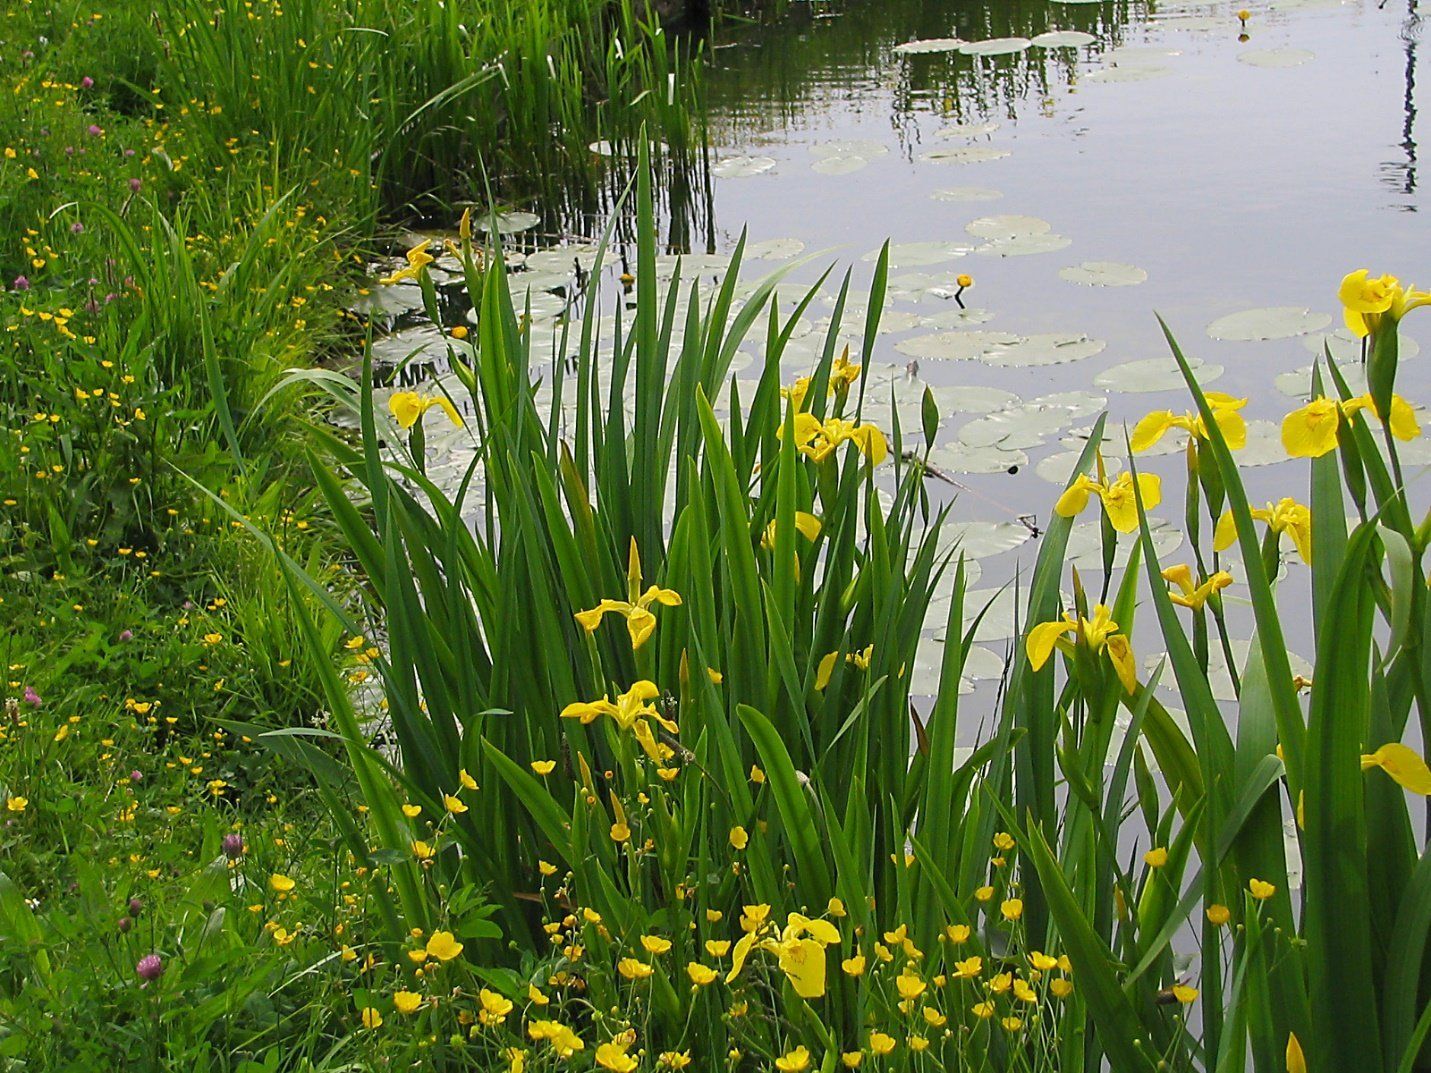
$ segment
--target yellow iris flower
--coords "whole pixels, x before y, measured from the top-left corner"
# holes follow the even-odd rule
[[[1163,569],[1162,578],[1176,586],[1179,591],[1170,591],[1170,598],[1173,603],[1195,610],[1201,610],[1211,596],[1232,584],[1234,578],[1224,570],[1216,572],[1200,585],[1195,584],[1191,568],[1184,563]]]
[[[816,462],[820,462],[831,456],[837,447],[846,442],[852,442],[877,467],[888,455],[888,444],[883,432],[874,424],[853,422],[839,418],[830,418],[823,422],[808,413],[798,413],[795,418],[795,436],[798,449]],[[783,425],[780,433],[783,438]]]
[[[1380,420],[1370,393],[1342,402],[1324,397],[1313,399],[1305,406],[1288,414],[1282,423],[1281,436],[1284,447],[1293,458],[1315,458],[1323,456],[1336,448],[1341,421],[1364,409]],[[1399,395],[1392,395],[1389,428],[1393,436],[1404,441],[1415,439],[1421,432],[1414,411],[1409,403]]]
[[[842,388],[846,389],[859,379],[863,365],[849,361],[849,348],[846,347],[840,357],[835,360],[831,368],[828,384],[828,393],[833,396]],[[797,413],[804,409],[804,402],[812,382],[812,377],[806,376],[797,379],[791,387],[781,389],[781,395],[791,400]]]
[[[1175,428],[1186,430],[1195,440],[1206,441],[1208,437],[1206,426],[1200,414],[1192,412],[1177,416],[1170,409],[1148,413],[1135,427],[1130,441],[1133,452],[1143,452],[1159,442],[1166,433]],[[1246,422],[1239,411],[1246,405],[1248,400],[1213,391],[1204,395],[1213,413],[1214,420],[1231,450],[1239,450],[1245,446],[1247,434]]]
[[[774,924],[763,923],[745,933],[735,946],[732,967],[726,979],[728,984],[738,976],[752,951],[762,950],[776,955],[780,967],[800,997],[810,999],[823,997],[826,989],[826,947],[840,943],[840,937],[835,927],[826,920],[809,918],[797,913],[790,913],[785,926],[777,932]]]
[[[1064,635],[1071,634],[1085,642],[1093,652],[1106,651],[1118,677],[1127,692],[1132,693],[1137,685],[1135,660],[1127,637],[1120,632],[1121,628],[1112,618],[1110,609],[1104,605],[1095,605],[1093,618],[1079,620],[1069,613],[1065,613],[1062,620],[1040,624],[1030,630],[1026,644],[1026,651],[1032,668],[1036,671],[1043,667],[1056,647],[1070,645]]]
[[[1399,743],[1387,743],[1372,753],[1361,755],[1362,771],[1378,766],[1403,788],[1422,796],[1431,796],[1431,769],[1424,758],[1407,746]]]
[[[424,268],[435,261],[434,257],[427,252],[432,243],[432,239],[424,239],[406,252],[407,265],[378,280],[381,285],[392,285],[406,280],[419,278]]]
[[[560,714],[562,718],[575,718],[588,725],[604,714],[613,719],[621,730],[633,733],[641,747],[651,759],[659,761],[664,759],[663,747],[658,743],[648,720],[653,720],[672,735],[678,732],[677,724],[665,716],[650,702],[660,695],[660,688],[648,680],[639,680],[613,702],[606,696],[592,702],[574,702],[566,706]]]
[[[633,649],[639,649],[649,638],[656,626],[655,615],[650,609],[653,604],[668,606],[681,606],[682,597],[673,590],[652,585],[641,592],[641,570],[638,547],[632,539],[628,563],[628,600],[602,599],[596,607],[575,614],[576,621],[589,633],[594,633],[607,613],[619,614],[625,618]]]
[[[1310,566],[1312,551],[1310,510],[1290,497],[1285,497],[1276,504],[1268,503],[1267,508],[1256,508],[1251,510],[1252,519],[1267,523],[1273,533],[1287,533],[1304,562]],[[1238,536],[1234,517],[1229,509],[1219,520],[1214,535],[1214,549],[1219,552],[1229,549],[1236,541]]]
[[[812,542],[818,538],[822,529],[822,524],[819,518],[807,512],[795,511],[794,526],[798,533],[808,541]],[[777,526],[776,521],[772,519],[763,532],[761,543],[762,547],[767,550],[773,550],[776,542]]]
[[[464,423],[462,418],[449,399],[443,394],[422,394],[412,391],[395,392],[389,399],[389,410],[402,429],[409,429],[430,409],[435,406],[441,408],[455,426],[461,427]]]
[[[1344,320],[1348,329],[1360,339],[1375,333],[1384,315],[1395,324],[1410,310],[1431,303],[1431,293],[1416,290],[1411,286],[1403,287],[1395,276],[1387,275],[1373,278],[1365,268],[1345,275],[1338,289],[1338,296],[1343,305]]]
[[[1081,474],[1056,502],[1055,511],[1060,517],[1074,517],[1086,508],[1092,495],[1097,494],[1113,527],[1121,533],[1131,533],[1138,528],[1138,512],[1131,473],[1124,472],[1111,482],[1102,482]],[[1138,488],[1146,511],[1154,508],[1161,502],[1161,478],[1154,474],[1143,473],[1138,475]]]

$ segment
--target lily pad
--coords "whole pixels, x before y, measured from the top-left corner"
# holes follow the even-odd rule
[[[908,41],[894,46],[892,51],[897,54],[909,55],[938,53],[956,51],[967,43],[959,38],[932,38]]]
[[[1007,37],[967,43],[960,46],[959,51],[965,55],[988,56],[1005,55],[1024,51],[1029,48],[1031,43],[1029,39],[1021,37]]]
[[[1035,333],[1013,343],[997,347],[983,356],[982,360],[992,365],[1013,368],[1037,367],[1060,364],[1086,359],[1103,351],[1107,345],[1105,341],[1091,338],[1084,333],[1070,332]]]
[[[1082,573],[1101,572],[1103,563],[1101,525],[1094,511],[1090,511],[1086,518],[1072,528],[1066,548],[1063,562],[1064,568],[1075,567]],[[1149,518],[1149,527],[1155,549],[1160,561],[1177,550],[1184,542],[1184,534],[1164,518]],[[1136,540],[1128,536],[1119,539],[1114,559],[1114,569],[1125,566]]]
[[[1081,455],[1081,448],[1051,454],[1038,462],[1034,468],[1035,473],[1041,478],[1061,488],[1065,487]],[[1106,455],[1104,459],[1105,471],[1110,478],[1122,470],[1121,461]]]
[[[1011,156],[1011,150],[989,146],[970,145],[935,149],[922,153],[919,159],[927,162],[946,164],[965,164],[987,162]]]
[[[1093,381],[1094,385],[1108,391],[1123,392],[1160,392],[1185,390],[1187,384],[1172,357],[1162,357],[1131,361],[1109,368],[1098,374]],[[1206,385],[1220,378],[1224,371],[1223,365],[1206,364],[1197,359],[1189,358],[1189,364],[1196,372],[1199,384]]]
[[[1021,234],[992,240],[974,249],[977,254],[1002,257],[1034,255],[1058,251],[1070,245],[1072,240],[1062,235],[1047,233]]]
[[[1172,73],[1168,67],[1150,64],[1122,64],[1100,68],[1085,74],[1085,81],[1097,83],[1110,83],[1133,82],[1151,80],[1167,76]]]
[[[931,390],[941,414],[945,416],[990,414],[1018,404],[1019,399],[1014,393],[997,388],[972,385],[960,386],[936,386]]]
[[[934,200],[950,202],[975,202],[996,200],[1003,197],[1002,191],[990,188],[973,186],[961,186],[940,189],[933,192],[930,196]]]
[[[750,243],[745,247],[743,256],[747,259],[786,260],[798,255],[806,248],[804,242],[795,238],[776,238]]]
[[[711,168],[711,174],[721,178],[735,178],[752,176],[768,172],[776,168],[776,162],[773,158],[765,156],[733,156],[718,160]]]
[[[1061,30],[1063,31],[1049,31],[1035,36],[1030,42],[1033,46],[1047,49],[1081,47],[1094,43],[1098,40],[1095,35],[1081,31]]]
[[[988,558],[1017,548],[1033,538],[1033,532],[1028,526],[1016,521],[991,522],[987,521],[950,521],[945,522],[939,532],[939,551],[941,555],[952,551],[972,560]]]
[[[1287,461],[1289,457],[1282,443],[1280,424],[1272,421],[1256,419],[1247,422],[1247,440],[1245,446],[1233,454],[1239,468],[1247,468],[1265,466]]]
[[[965,226],[965,231],[971,235],[989,240],[1007,240],[1022,236],[1047,234],[1053,226],[1048,222],[1037,217],[1022,215],[996,215],[975,219]]]
[[[923,242],[895,243],[889,246],[889,265],[893,268],[905,268],[922,267],[956,259],[967,254],[971,247],[962,243],[946,241],[927,241]],[[865,255],[864,261],[877,261],[881,251],[875,250]]]
[[[919,336],[903,340],[895,344],[895,349],[899,352],[915,358],[934,360],[975,360],[1000,347],[1005,347],[1019,342],[1021,337],[1005,332],[976,330],[972,331],[951,331]]]
[[[1330,315],[1295,306],[1254,308],[1222,317],[1208,325],[1207,333],[1211,338],[1226,341],[1251,341],[1290,338],[1317,331],[1331,323]]]
[[[1275,48],[1273,49],[1258,49],[1241,52],[1236,56],[1239,62],[1257,67],[1278,69],[1296,67],[1315,59],[1315,54],[1308,50],[1293,48]]]
[[[934,132],[934,137],[942,139],[971,138],[990,134],[1000,129],[1000,123],[993,121],[976,121],[942,126]]]
[[[930,463],[944,471],[959,474],[994,474],[1010,472],[1028,466],[1028,456],[1020,449],[1006,450],[996,445],[972,447],[959,442],[937,446],[930,454]]]
[[[1088,261],[1075,266],[1070,266],[1060,270],[1059,276],[1069,282],[1090,286],[1117,287],[1138,285],[1146,281],[1148,277],[1147,271],[1135,266],[1116,262],[1102,261]]]
[[[1278,391],[1290,397],[1305,400],[1311,397],[1311,384],[1312,366],[1308,365],[1278,375],[1274,380],[1274,384]],[[1365,368],[1358,363],[1352,363],[1338,367],[1353,395],[1366,393],[1368,389]],[[1324,367],[1323,369],[1323,382],[1328,392],[1334,393],[1334,387]]]
[[[993,319],[994,314],[987,309],[971,307],[962,308],[955,306],[937,313],[922,316],[918,326],[940,330],[974,326],[985,323]],[[932,288],[929,293],[941,297],[946,295],[939,294],[940,288]],[[957,287],[949,291],[949,297],[956,291]]]
[[[531,229],[539,224],[541,219],[538,214],[524,211],[510,211],[495,214],[495,222],[497,233],[504,235],[517,234]],[[478,227],[484,231],[490,231],[493,224],[493,216],[483,215],[477,219]]]
[[[594,244],[574,244],[574,245],[555,247],[529,254],[526,263],[530,271],[571,273],[578,264],[584,272],[592,272],[597,266],[596,262],[599,247]],[[609,248],[602,263],[610,263],[614,258]]]
[[[1302,344],[1310,353],[1322,357],[1324,343],[1330,350],[1333,357],[1344,372],[1349,364],[1360,363],[1362,352],[1362,340],[1343,327],[1334,331],[1310,335],[1302,339]],[[1398,343],[1398,360],[1408,360],[1419,354],[1419,343],[1402,333]]]

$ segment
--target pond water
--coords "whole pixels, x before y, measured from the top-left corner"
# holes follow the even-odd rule
[[[1240,458],[1253,500],[1307,496],[1308,467],[1282,452],[1277,423],[1307,389],[1307,368],[1327,341],[1355,377],[1357,349],[1342,327],[1335,289],[1343,273],[1361,266],[1431,284],[1431,237],[1418,167],[1418,112],[1429,100],[1414,0],[1293,0],[1242,5],[851,0],[799,5],[783,25],[722,30],[705,76],[711,136],[710,181],[689,204],[670,194],[666,215],[672,252],[689,252],[697,275],[718,270],[744,227],[763,256],[743,273],[753,280],[792,257],[816,255],[790,276],[807,282],[832,263],[854,270],[853,297],[866,288],[880,243],[893,240],[890,301],[871,363],[877,401],[867,416],[888,425],[890,392],[909,427],[925,382],[939,388],[945,419],[933,460],[962,486],[953,507],[983,568],[977,594],[998,600],[969,669],[989,696],[1013,631],[1014,600],[998,589],[1031,563],[1035,546],[1021,516],[1046,518],[1095,414],[1106,407],[1115,436],[1150,410],[1190,408],[1154,313],[1165,318],[1209,387],[1248,398],[1249,445]],[[1163,475],[1164,562],[1182,561],[1183,435],[1175,434],[1145,464]],[[557,253],[532,260],[536,325],[558,316],[563,303],[546,290],[571,258]],[[1416,403],[1430,399],[1427,361],[1405,345],[1399,391]],[[813,306],[807,339],[793,346],[786,380],[810,371],[828,306]],[[1096,511],[1087,513],[1069,559],[1096,575]],[[1425,439],[1407,446],[1408,478],[1431,462]],[[1288,600],[1304,599],[1304,568],[1289,564]],[[1251,626],[1232,589],[1228,599],[1244,638]],[[1431,332],[1431,313],[1408,321],[1409,336]],[[975,281],[956,304],[954,278],[964,272]],[[1307,632],[1291,635],[1294,650],[1311,655]],[[928,668],[940,657],[931,628]],[[744,375],[759,371],[755,345]]]

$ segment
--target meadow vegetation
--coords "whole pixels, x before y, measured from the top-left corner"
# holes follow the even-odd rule
[[[959,684],[981,609],[965,609],[965,562],[926,480],[938,412],[928,396],[917,428],[866,422],[869,365],[838,342],[851,279],[823,280],[790,307],[778,277],[737,298],[740,255],[711,292],[657,272],[655,167],[639,121],[675,154],[699,141],[685,68],[628,6],[478,4],[480,23],[433,2],[163,3],[70,15],[32,4],[5,13],[0,50],[20,63],[0,106],[0,219],[4,219],[0,570],[6,679],[0,735],[0,1068],[615,1070],[1378,1070],[1424,1069],[1431,1010],[1431,881],[1422,798],[1430,794],[1425,511],[1405,485],[1397,444],[1421,435],[1412,403],[1397,394],[1399,320],[1431,297],[1390,277],[1351,272],[1339,287],[1348,328],[1365,339],[1369,392],[1356,397],[1328,354],[1282,431],[1286,450],[1305,461],[1305,495],[1251,504],[1237,468],[1245,400],[1202,390],[1169,332],[1191,402],[1116,431],[1100,419],[1045,524],[993,718],[973,727]],[[636,143],[630,318],[600,339],[600,270],[556,348],[528,328],[519,283],[464,202],[549,205],[523,176],[602,167],[586,147],[599,138]],[[364,325],[348,310],[387,223],[432,215],[452,231],[405,262],[431,312],[437,261],[467,289],[477,326],[441,330],[463,397],[427,387],[377,394]],[[1171,508],[1138,456],[1164,435],[1186,440],[1188,562],[1159,562],[1148,523]],[[836,314],[813,368],[781,362],[795,323],[828,283]],[[469,478],[451,495],[427,477],[427,439],[457,424],[472,446]],[[1068,537],[1082,512],[1099,511],[1105,569],[1091,588],[1064,567]],[[936,689],[915,683],[916,650],[931,602],[952,582]],[[1315,624],[1315,673],[1293,677],[1283,631],[1293,615]],[[1233,661],[1225,595],[1248,600],[1256,628],[1246,660]],[[867,299],[861,352],[873,350],[888,274],[881,257]],[[759,379],[731,381],[735,349],[750,335],[765,339]],[[1234,664],[1234,703],[1216,700],[1211,682],[1218,650]],[[1161,636],[1165,658],[1141,660],[1133,638]],[[348,353],[366,355],[353,378],[328,368]]]

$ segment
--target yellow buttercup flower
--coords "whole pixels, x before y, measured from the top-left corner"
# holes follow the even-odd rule
[[[1257,878],[1253,878],[1249,881],[1248,890],[1254,899],[1263,900],[1270,898],[1275,894],[1277,889],[1275,885]]]
[[[514,1008],[513,1002],[499,993],[490,990],[484,987],[479,992],[479,1001],[482,1007],[478,1014],[479,1021],[484,1025],[493,1026],[502,1024]]]
[[[888,456],[888,443],[883,433],[877,426],[867,423],[856,423],[840,418],[830,418],[822,422],[809,413],[798,413],[795,418],[795,441],[799,451],[819,463],[830,457],[839,446],[846,442],[853,442],[861,453],[876,467]],[[783,438],[783,425],[779,433]]]
[[[715,969],[697,962],[690,962],[686,967],[686,971],[693,984],[700,986],[707,986],[716,980],[719,974]]]
[[[869,1038],[870,1050],[877,1055],[886,1055],[894,1050],[897,1042],[893,1037],[879,1031],[872,1031]]]
[[[633,733],[641,747],[652,760],[662,760],[662,749],[648,720],[653,720],[671,734],[679,733],[677,724],[665,716],[650,702],[660,696],[659,687],[649,680],[639,680],[613,702],[607,696],[593,702],[574,702],[566,706],[560,714],[561,718],[574,718],[585,724],[589,724],[604,714],[613,719],[621,730]]]
[[[435,258],[427,252],[432,244],[432,239],[424,239],[405,253],[407,264],[386,277],[382,277],[378,282],[382,285],[392,285],[406,280],[419,278],[426,266],[433,263]]]
[[[1180,591],[1170,591],[1170,599],[1175,604],[1195,610],[1201,610],[1211,596],[1232,584],[1234,578],[1225,571],[1218,571],[1201,584],[1195,584],[1190,566],[1183,563],[1163,569],[1162,576]]]
[[[403,990],[395,993],[393,997],[394,1006],[399,1013],[406,1015],[414,1013],[421,1007],[423,1000],[421,994]]]
[[[1371,277],[1368,270],[1361,269],[1345,275],[1338,289],[1338,296],[1343,305],[1344,322],[1353,335],[1363,338],[1375,333],[1384,316],[1394,324],[1412,309],[1431,303],[1431,294],[1402,286],[1396,277],[1389,275]]]
[[[452,960],[460,955],[463,949],[463,944],[456,941],[455,937],[451,931],[437,931],[431,936],[426,945],[425,950],[428,955],[440,961],[445,962]]]
[[[810,1067],[810,1054],[807,1048],[802,1045],[775,1059],[776,1068],[783,1073],[801,1073]]]
[[[1282,443],[1290,456],[1298,458],[1315,458],[1323,456],[1336,448],[1342,422],[1363,409],[1370,411],[1375,418],[1381,420],[1370,393],[1342,402],[1324,397],[1316,398],[1284,418],[1281,428]],[[1404,441],[1415,439],[1421,431],[1412,406],[1400,395],[1392,395],[1389,428],[1393,436]]]
[[[1172,988],[1172,992],[1175,999],[1181,1004],[1189,1004],[1196,1000],[1199,994],[1199,990],[1187,985],[1177,984]]]
[[[1312,536],[1310,512],[1308,508],[1289,497],[1284,497],[1275,505],[1269,502],[1265,508],[1256,508],[1251,510],[1252,519],[1267,523],[1273,533],[1287,533],[1304,562],[1310,565],[1312,553]],[[1229,509],[1219,520],[1214,533],[1214,549],[1220,552],[1228,549],[1236,542],[1238,535],[1233,514]]]
[[[628,599],[624,601],[604,599],[594,608],[576,613],[575,618],[588,633],[594,633],[606,613],[621,614],[626,620],[633,649],[638,649],[648,640],[656,626],[655,615],[650,609],[653,604],[665,606],[679,606],[682,602],[681,596],[673,590],[651,585],[642,593],[639,550],[633,537],[630,548],[628,568]]]
[[[1164,847],[1156,847],[1144,853],[1144,861],[1151,869],[1158,869],[1163,867],[1167,864],[1169,855],[1168,850]]]
[[[1101,482],[1086,475],[1080,475],[1060,497],[1055,505],[1055,512],[1062,517],[1071,518],[1082,512],[1096,493],[1110,522],[1117,531],[1125,534],[1134,532],[1138,527],[1137,503],[1131,473],[1124,472],[1111,482]],[[1157,474],[1141,473],[1138,477],[1137,492],[1141,494],[1145,510],[1151,511],[1161,502],[1161,479]]]
[[[638,1060],[627,1053],[627,1046],[615,1041],[610,1041],[597,1047],[595,1054],[595,1060],[598,1066],[614,1073],[632,1073],[639,1065]]]
[[[619,959],[617,966],[619,973],[628,980],[637,980],[649,978],[654,972],[653,966],[638,959],[630,957]]]
[[[383,1019],[379,1010],[373,1007],[365,1007],[361,1012],[361,1022],[364,1028],[370,1030],[374,1030],[380,1027],[383,1023]]]
[[[840,942],[838,931],[826,920],[809,918],[797,913],[789,913],[785,927],[777,933],[774,925],[762,921],[745,933],[735,946],[732,967],[726,978],[727,983],[732,982],[741,972],[750,953],[757,948],[776,955],[780,967],[800,997],[811,1000],[823,996],[826,989],[826,965],[825,948]]]
[[[1166,433],[1175,428],[1187,431],[1194,440],[1204,441],[1208,440],[1208,431],[1200,413],[1192,411],[1179,416],[1169,409],[1149,413],[1136,425],[1129,441],[1133,452],[1144,452],[1159,442]],[[1239,450],[1246,445],[1247,424],[1240,412],[1249,400],[1214,391],[1204,395],[1213,413],[1214,421],[1230,449]]]
[[[269,885],[272,890],[279,893],[287,893],[293,891],[296,885],[295,881],[286,875],[279,873],[275,873],[270,876]]]
[[[1230,908],[1217,902],[1207,907],[1206,914],[1208,921],[1216,927],[1221,927],[1227,924],[1231,916]]]
[[[1362,769],[1380,768],[1403,788],[1422,796],[1431,796],[1431,769],[1424,758],[1407,746],[1399,743],[1388,743],[1369,754],[1364,754],[1361,758]]]
[[[435,406],[441,408],[455,426],[461,427],[464,423],[462,418],[446,395],[440,393],[434,394],[423,394],[413,391],[401,391],[389,396],[389,410],[402,429],[410,429],[430,409]]]
[[[1026,650],[1032,669],[1037,671],[1047,662],[1055,647],[1070,645],[1063,635],[1071,634],[1085,642],[1094,653],[1105,650],[1124,689],[1131,694],[1136,688],[1136,666],[1131,647],[1118,624],[1112,620],[1110,608],[1100,604],[1095,606],[1093,619],[1076,620],[1070,613],[1064,613],[1063,620],[1041,624],[1030,630],[1026,644]]]

